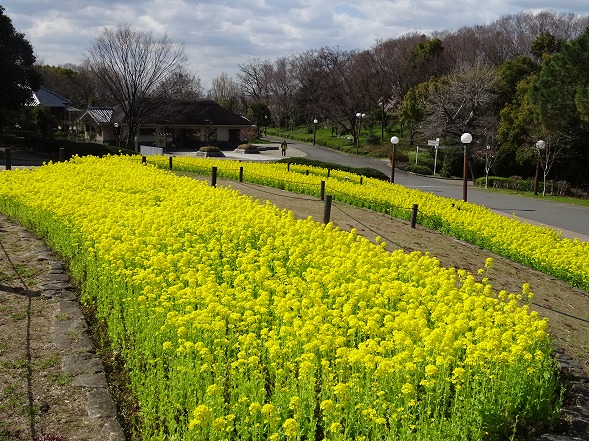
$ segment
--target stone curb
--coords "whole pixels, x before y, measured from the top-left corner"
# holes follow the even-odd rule
[[[538,441],[589,441],[589,378],[585,373],[581,364],[572,358],[561,352],[555,351],[556,358],[560,374],[564,382],[565,386],[560,422],[562,426],[557,434],[546,434],[534,439]]]
[[[87,398],[86,409],[87,418],[101,428],[94,439],[102,441],[125,441],[125,436],[117,417],[117,409],[114,401],[108,389],[108,384],[102,360],[96,355],[96,350],[88,331],[88,326],[77,299],[76,291],[69,278],[64,263],[59,260],[49,248],[43,246],[35,251],[37,260],[43,260],[48,261],[50,268],[49,273],[39,278],[39,286],[41,297],[48,299],[54,299],[58,301],[58,306],[56,314],[53,319],[53,341],[61,355],[62,361],[61,366],[62,372],[72,378],[71,386],[85,389]]]

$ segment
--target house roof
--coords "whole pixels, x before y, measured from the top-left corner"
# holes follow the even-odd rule
[[[88,109],[87,109],[85,113],[79,118],[81,120],[87,117],[92,119],[98,124],[107,124],[111,122],[114,111],[113,108],[103,107],[93,107]]]
[[[243,116],[223,107],[214,101],[210,100],[198,100],[200,101],[182,102],[177,103],[178,110],[164,121],[159,121],[155,120],[151,123],[159,123],[167,125],[191,125],[202,126],[206,125],[223,126],[251,126],[251,122]]]
[[[46,106],[44,107],[61,108],[70,111],[75,111],[79,110],[72,106],[69,100],[43,87],[40,87],[39,89],[33,92],[32,106],[41,105]]]

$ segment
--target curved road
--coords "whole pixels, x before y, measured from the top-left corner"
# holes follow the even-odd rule
[[[583,241],[589,241],[589,207],[553,202],[540,199],[489,191],[474,187],[469,180],[468,193],[468,202],[479,204],[507,216],[515,216],[530,223],[546,225],[562,232],[563,237],[576,238]],[[304,156],[310,159],[317,160],[355,167],[369,167],[377,169],[390,176],[391,169],[389,161],[348,154],[318,145],[289,140],[288,156]],[[395,169],[395,183],[445,197],[462,200],[462,180],[451,180],[417,175]],[[266,139],[273,142],[281,142],[282,138],[267,136]]]

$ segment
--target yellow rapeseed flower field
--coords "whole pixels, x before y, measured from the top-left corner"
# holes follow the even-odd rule
[[[243,167],[243,180],[306,194],[319,195],[321,181],[326,182],[326,192],[333,195],[337,200],[395,216],[404,219],[409,219],[411,207],[416,203],[419,208],[418,223],[482,247],[488,250],[556,277],[582,289],[589,290],[589,243],[577,240],[563,239],[560,234],[548,228],[528,224],[494,213],[482,206],[446,198],[374,179],[364,178],[350,173],[309,166],[226,161],[189,157],[174,158],[174,169],[210,175],[212,167],[217,167],[221,177],[237,179],[239,175],[239,167]],[[149,157],[149,162],[159,167],[170,167],[166,157]]]
[[[0,173],[0,210],[35,228],[69,263],[70,270],[82,287],[82,302],[94,307],[98,319],[105,323],[112,348],[122,355],[140,411],[137,430],[143,440],[310,440],[398,440],[505,439],[520,426],[548,425],[558,410],[558,386],[546,321],[517,302],[526,293],[495,293],[488,281],[476,282],[474,275],[441,266],[435,257],[417,252],[408,254],[310,219],[297,221],[291,212],[257,202],[228,188],[213,188],[204,183],[141,164],[133,157],[86,158],[31,169]],[[382,204],[386,194],[378,182],[333,179],[333,189],[356,199],[365,198],[367,206]],[[247,165],[260,179],[299,189],[322,176],[293,173],[284,181],[284,166]],[[446,214],[443,222],[463,228],[477,218]],[[399,194],[399,207],[415,201],[408,191],[389,186]],[[434,208],[434,199],[422,208],[434,218],[452,207]],[[462,212],[476,209],[468,204]]]

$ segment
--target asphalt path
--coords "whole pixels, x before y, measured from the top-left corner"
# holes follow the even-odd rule
[[[476,187],[469,181],[467,191],[467,201],[473,203],[484,206],[494,211],[507,216],[513,216],[529,223],[547,226],[562,232],[563,237],[574,238],[584,241],[589,241],[589,207],[568,204],[486,190]],[[368,167],[377,169],[390,176],[391,168],[390,161],[349,154],[321,146],[288,140],[287,156],[303,156],[310,159],[339,164],[354,167]],[[414,188],[444,197],[462,200],[462,180],[443,179],[438,177],[423,176],[395,169],[395,183],[410,188]],[[267,136],[267,140],[273,142],[281,142],[282,138]]]

